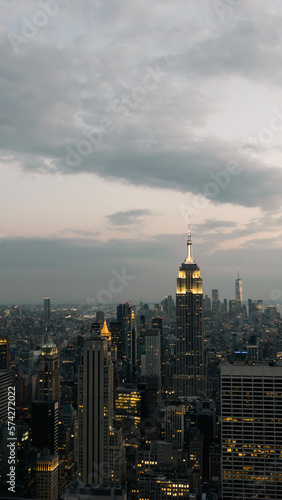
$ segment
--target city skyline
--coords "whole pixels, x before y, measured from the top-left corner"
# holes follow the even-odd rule
[[[111,302],[118,303],[124,300],[160,300],[164,294],[175,295],[174,278],[183,249],[183,243],[190,212],[196,253],[204,276],[204,294],[219,288],[220,297],[234,297],[234,276],[239,265],[244,287],[244,298],[262,298],[267,303],[282,303],[282,290],[279,273],[281,246],[281,168],[282,94],[280,86],[281,52],[279,48],[281,5],[277,0],[251,2],[231,2],[228,9],[217,9],[218,3],[201,0],[195,5],[182,1],[116,3],[112,0],[86,1],[81,5],[58,1],[53,11],[45,7],[49,2],[14,1],[0,6],[4,27],[1,31],[2,79],[0,83],[2,109],[0,131],[0,173],[4,187],[0,202],[2,217],[0,229],[0,303],[40,303],[41,297],[50,296],[57,303],[82,303],[106,289],[113,272],[120,273],[124,267],[128,275],[136,277]]]
[[[282,224],[282,68],[282,0],[83,0],[8,0],[0,2],[1,75],[0,80],[0,403],[0,498],[14,497],[42,500],[98,499],[125,500],[193,500],[278,499],[282,491],[282,287],[281,276]]]
[[[128,302],[134,304],[141,302],[145,302],[152,304],[159,302],[166,296],[175,296],[175,290],[170,282],[167,288],[160,289],[155,296],[149,294],[139,297],[136,293],[136,281],[137,277],[129,273],[129,268],[123,266],[118,270],[112,269],[110,273],[107,269],[107,280],[98,275],[101,280],[101,287],[90,290],[88,285],[76,296],[77,300],[69,296],[69,290],[61,288],[61,296],[58,297],[57,291],[57,287],[53,288],[53,292],[53,296],[49,299],[44,298],[44,308],[46,300],[49,300],[49,311],[50,309],[50,300],[53,306],[67,304],[101,306],[113,306],[123,302]],[[216,276],[215,281],[208,279],[208,286],[204,286],[206,279],[203,280],[203,293],[211,297],[214,287],[214,283],[221,283],[222,287],[218,288],[220,300],[226,299],[231,300],[236,300],[236,289],[238,281],[242,284],[243,281],[244,293],[242,303],[247,304],[249,298],[256,299],[262,299],[266,305],[282,306],[282,291],[280,288],[262,288],[260,293],[253,291],[255,287],[243,279],[240,271],[240,280],[238,277],[238,268],[234,269],[234,275],[230,276],[230,280],[226,279],[226,274],[222,277],[218,276],[218,271],[223,267],[226,273],[226,266],[220,266],[213,269],[213,275]],[[35,297],[32,301],[32,295],[30,300],[21,300],[19,294],[15,296],[20,300],[7,299],[6,303],[0,296],[0,305],[18,304],[21,305],[40,305],[43,299],[42,297]],[[201,267],[204,271],[208,273],[208,267],[204,263]],[[175,263],[169,271],[168,276],[174,271]],[[280,285],[280,277],[277,275],[277,287]],[[142,281],[145,286],[144,276],[138,276]],[[260,278],[254,282],[258,283],[263,281]],[[257,267],[253,269],[255,275]],[[182,241],[182,247],[184,247],[184,241]],[[46,285],[42,283],[42,289]],[[189,229],[187,234],[191,234]],[[49,290],[52,289],[49,284]]]

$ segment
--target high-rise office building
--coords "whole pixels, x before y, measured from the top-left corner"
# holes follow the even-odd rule
[[[252,498],[263,499],[282,499],[282,431],[281,427],[282,415],[282,366],[272,366],[262,363],[247,365],[243,363],[236,364],[225,364],[221,366],[222,446],[222,487],[224,500],[232,500],[236,498],[243,500],[248,500]]]
[[[65,426],[66,428],[70,430],[71,442],[71,447],[73,451],[74,462],[77,464],[78,460],[78,429],[77,412],[70,403],[65,406],[61,412],[60,417],[62,422]]]
[[[211,299],[206,292],[204,299],[204,308],[205,312],[211,311]]]
[[[159,381],[161,380],[161,347],[160,330],[155,328],[145,331],[144,340],[144,354],[141,355],[141,375],[148,377],[158,377]]]
[[[56,401],[60,402],[60,357],[57,346],[55,344],[50,338],[42,348],[40,352],[39,362],[38,367],[38,374],[39,378],[38,387],[38,401]]]
[[[159,329],[160,331],[160,335],[162,339],[163,329],[163,318],[161,317],[153,317],[152,320],[152,328],[155,329]]]
[[[96,313],[96,322],[100,322],[98,323],[103,324],[104,322],[104,317],[105,315],[103,311],[98,310]]]
[[[177,282],[176,305],[177,324],[176,343],[176,368],[174,377],[175,389],[177,396],[186,397],[203,395],[206,391],[206,382],[204,360],[203,313],[203,303],[202,280],[199,267],[195,262],[192,255],[192,244],[190,228],[189,229],[187,247],[187,256],[185,262],[180,266]]]
[[[85,483],[100,484],[105,484],[104,469],[104,449],[108,446],[109,440],[109,430],[112,425],[113,419],[113,367],[110,353],[107,345],[107,341],[102,339],[97,333],[97,336],[90,339],[85,339],[82,357],[82,362],[79,367],[78,390],[78,413],[79,435],[79,472],[81,480]]]
[[[163,388],[167,387],[168,380],[171,380],[171,373],[169,373],[169,366],[171,365],[169,356],[167,338],[163,333],[163,317],[152,317],[152,329],[158,329],[160,332],[161,359],[161,369],[160,367],[161,375],[160,373],[161,379],[161,384]],[[145,336],[144,338],[144,344],[145,342]]]
[[[219,294],[218,289],[213,289],[212,292],[212,312],[216,314],[220,312],[220,305]]]
[[[122,331],[122,323],[118,322],[114,321],[116,322],[110,322],[110,326],[111,338],[112,344],[116,346],[117,350],[117,358],[118,360],[122,360],[123,354]]]
[[[36,498],[39,500],[57,500],[58,496],[59,463],[59,459],[58,455],[50,455],[48,456],[42,456],[37,459],[36,468]]]
[[[9,370],[9,337],[7,336],[0,336],[0,371],[5,370],[5,371]]]
[[[13,372],[11,371],[0,371],[0,423],[2,422],[6,422],[8,418],[8,388],[13,385]]]
[[[48,449],[51,454],[58,454],[58,401],[34,401],[32,404],[32,438],[33,446],[39,450],[43,451],[44,449]]]
[[[122,327],[122,349],[124,366],[126,367],[126,375],[129,381],[133,378],[135,373],[137,360],[137,353],[136,330],[135,311],[129,302],[125,302],[117,307],[117,322],[121,323]]]
[[[172,406],[174,405],[170,405],[165,407],[165,441],[172,443],[173,447],[177,449],[182,449],[184,445],[184,406],[182,405]]]
[[[242,293],[242,281],[240,278],[239,271],[239,267],[238,269],[238,277],[235,282],[235,297],[237,304],[237,305],[239,309],[242,305],[243,296]]]
[[[138,499],[163,500],[167,500],[171,498],[186,500],[193,498],[189,493],[191,478],[189,477],[181,477],[181,474],[171,474],[164,472],[160,472],[154,474],[146,475],[139,477],[138,481],[139,493]]]
[[[50,320],[50,298],[44,298],[43,318],[45,322],[49,322]]]
[[[164,300],[161,303],[161,307],[163,312],[170,318],[173,316],[175,308],[174,306],[174,302],[172,296],[168,295],[170,296],[166,296]]]
[[[232,315],[236,315],[238,311],[238,304],[236,300],[229,300],[229,314]]]
[[[90,338],[85,339],[81,362],[78,375],[78,415],[79,437],[79,477],[85,483],[96,484],[115,484],[122,479],[123,475],[125,455],[124,445],[121,439],[121,433],[113,429],[113,366],[108,341],[104,339],[97,332]],[[118,480],[117,465],[115,458],[119,460],[120,472],[120,477]]]
[[[136,433],[141,422],[141,415],[142,395],[136,386],[132,384],[127,385],[118,387],[116,390],[115,417],[116,424],[122,427],[125,438],[131,436],[132,433]]]
[[[263,314],[263,301],[261,300],[254,300],[248,299],[248,304],[249,316],[251,316],[254,318],[261,318]]]

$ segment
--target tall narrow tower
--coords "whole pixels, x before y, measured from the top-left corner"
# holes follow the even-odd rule
[[[187,246],[187,256],[185,261],[180,267],[177,281],[176,304],[177,325],[176,354],[176,366],[174,378],[176,395],[184,397],[200,396],[206,393],[206,382],[203,346],[204,342],[203,335],[203,303],[202,280],[199,267],[195,262],[192,255],[192,244],[190,226],[189,228]]]
[[[238,308],[240,308],[242,305],[242,298],[243,300],[242,293],[242,281],[240,278],[239,271],[239,267],[238,269],[238,277],[235,282],[235,296]]]
[[[60,404],[60,355],[57,347],[53,341],[50,338],[41,349],[40,354],[38,368],[39,379],[38,386],[38,401],[58,401]]]
[[[104,469],[105,461],[105,450],[109,445],[109,434],[113,421],[113,367],[110,353],[107,342],[98,333],[97,335],[85,340],[84,344],[82,362],[79,367],[78,386],[78,397],[79,443],[79,469],[80,477],[84,483],[105,484],[105,473]]]
[[[125,302],[117,306],[117,321],[121,323],[122,331],[122,351],[123,363],[125,368],[127,381],[134,379],[136,366],[137,351],[136,336],[135,313],[134,309],[129,302]]]
[[[43,314],[43,318],[45,322],[49,322],[50,320],[50,298],[44,298],[44,305]]]

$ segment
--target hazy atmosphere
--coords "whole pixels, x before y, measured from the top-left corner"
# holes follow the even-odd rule
[[[158,301],[168,294],[174,295],[178,269],[186,254],[187,228],[190,216],[194,256],[201,269],[205,294],[218,287],[220,297],[234,298],[238,265],[243,283],[243,299],[263,299],[267,303],[282,303],[281,278],[282,188],[282,69],[281,34],[282,6],[280,1],[244,0],[215,1],[205,0],[130,0],[60,0],[55,1],[2,0],[0,7],[1,21],[0,135],[1,213],[0,238],[0,303],[40,303],[45,295],[58,303],[99,301],[112,279],[117,280],[111,301],[133,300]]]

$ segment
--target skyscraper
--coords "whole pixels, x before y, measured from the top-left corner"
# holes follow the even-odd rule
[[[177,324],[176,343],[176,368],[174,378],[176,395],[185,397],[205,395],[206,389],[206,383],[203,346],[204,342],[203,335],[203,303],[202,280],[199,267],[195,262],[192,255],[192,247],[191,232],[189,227],[187,246],[187,256],[184,263],[180,267],[177,282],[176,305]]]
[[[44,303],[43,318],[45,322],[48,322],[50,319],[50,298],[44,298]]]
[[[0,336],[0,370],[5,370],[5,371],[9,370],[10,361],[9,358],[9,337],[7,336]]]
[[[50,338],[42,348],[40,352],[39,362],[38,367],[39,376],[38,389],[38,401],[56,401],[60,402],[60,357],[57,346],[55,344]]]
[[[243,297],[242,296],[242,281],[240,278],[239,271],[239,267],[238,269],[238,277],[235,282],[235,297],[237,304],[238,308],[241,308],[242,304]]]
[[[91,338],[85,339],[81,363],[78,375],[78,415],[79,437],[79,477],[84,483],[101,484],[118,484],[124,480],[124,471],[125,451],[121,433],[113,428],[113,365],[109,348],[108,341],[104,339],[96,331]],[[118,477],[118,471],[120,471],[120,477]]]
[[[58,401],[34,401],[32,404],[32,438],[33,446],[42,451],[47,448],[51,454],[58,454]]]
[[[223,364],[221,368],[222,442],[222,490],[224,500],[232,500],[236,498],[243,500],[248,500],[252,498],[276,500],[282,498],[282,432],[281,428],[282,414],[282,367],[259,363],[248,365],[244,363],[236,364]]]
[[[73,451],[73,455],[74,461],[77,465],[78,459],[78,432],[77,411],[73,408],[72,404],[68,403],[63,409],[60,416],[61,416],[61,420],[62,422],[65,426],[65,428],[70,430],[71,440],[71,447]]]
[[[36,498],[39,500],[57,500],[58,496],[58,479],[59,459],[57,455],[50,455],[38,457],[36,465]]]
[[[161,379],[161,349],[160,330],[155,328],[145,331],[144,342],[144,354],[141,355],[141,375],[158,377],[160,383]]]
[[[110,353],[107,345],[107,341],[102,339],[98,334],[95,337],[85,340],[82,358],[82,362],[79,368],[78,391],[78,405],[79,443],[79,471],[81,479],[84,483],[105,484],[104,471],[104,448],[108,445],[109,437],[109,429],[113,421],[113,367]]]
[[[136,368],[137,356],[136,330],[135,319],[135,311],[129,302],[125,302],[117,307],[117,322],[121,323],[122,327],[122,345],[123,359],[124,365],[126,369],[126,375],[129,382],[134,376]]]
[[[216,314],[219,313],[220,309],[220,305],[219,294],[218,289],[213,289],[212,292],[212,312]]]
[[[182,449],[184,445],[184,406],[182,405],[172,406],[174,405],[169,405],[165,407],[165,442],[171,442],[174,448],[178,449]]]

